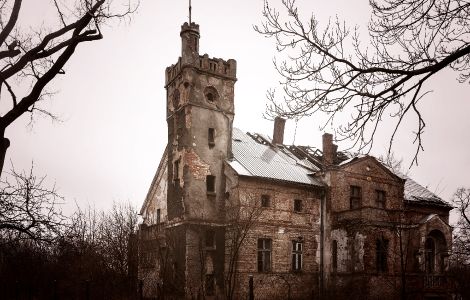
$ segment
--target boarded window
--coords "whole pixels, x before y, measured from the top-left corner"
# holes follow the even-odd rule
[[[353,209],[359,208],[361,206],[362,198],[362,192],[361,187],[357,186],[350,186],[350,208]]]
[[[261,195],[261,206],[264,207],[270,207],[271,203],[270,205],[270,196],[268,195]]]
[[[208,142],[209,148],[211,148],[215,146],[215,129],[213,128],[209,128],[208,131]]]
[[[380,190],[376,190],[376,206],[379,208],[385,209],[386,205],[385,206],[386,196],[385,191]]]
[[[302,200],[298,199],[295,199],[294,202],[294,212],[302,212],[303,207],[302,207],[303,205]]]
[[[211,175],[207,175],[206,178],[206,184],[207,192],[210,193],[215,193],[215,176]]]
[[[381,238],[376,240],[376,264],[377,272],[386,272],[387,270],[387,264],[388,244],[388,240]]]
[[[337,272],[338,260],[338,248],[337,241],[335,240],[333,240],[332,245],[332,266],[333,272]]]
[[[211,229],[207,229],[205,233],[205,246],[208,248],[215,248],[215,231]]]
[[[302,270],[302,260],[303,252],[302,254],[303,248],[303,243],[300,241],[293,241],[292,244],[292,270],[294,271],[298,271]]]
[[[271,271],[271,257],[272,245],[272,241],[273,240],[264,238],[262,239],[258,239],[258,272],[267,272]]]

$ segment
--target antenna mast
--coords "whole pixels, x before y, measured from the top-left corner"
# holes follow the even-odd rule
[[[191,20],[191,12],[192,8],[191,4],[191,0],[189,0],[189,24],[190,26],[192,21]]]

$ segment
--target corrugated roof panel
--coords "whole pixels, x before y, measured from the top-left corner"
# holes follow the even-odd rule
[[[308,175],[313,171],[305,167],[296,160],[279,149],[271,146],[258,143],[252,138],[238,129],[234,128],[233,133],[232,150],[235,160],[247,171],[253,176],[268,178],[305,184],[321,186],[322,184],[317,180]]]

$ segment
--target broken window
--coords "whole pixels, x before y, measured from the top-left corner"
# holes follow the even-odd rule
[[[385,209],[385,205],[386,197],[385,191],[380,190],[376,190],[376,206],[379,208]]]
[[[335,240],[333,240],[332,245],[332,266],[333,272],[335,272],[337,271],[338,261],[338,252],[337,241]]]
[[[385,238],[381,238],[376,240],[376,264],[377,272],[386,272],[388,268],[387,267],[387,262],[388,244],[388,240],[384,239]]]
[[[361,206],[362,194],[361,187],[357,186],[350,186],[350,208],[353,209],[359,208]]]
[[[292,267],[293,271],[300,271],[302,268],[302,257],[303,243],[300,241],[292,241],[292,247],[293,245],[292,252]]]
[[[207,193],[215,193],[215,176],[211,175],[207,175],[206,178],[206,183]]]
[[[206,274],[205,277],[205,290],[206,296],[211,296],[215,295],[215,278],[214,274]]]
[[[302,212],[302,200],[298,199],[295,199],[294,202],[294,212]]]
[[[215,129],[213,128],[209,128],[208,131],[208,142],[209,148],[211,148],[215,146]]]
[[[261,207],[270,207],[270,196],[268,195],[261,195]]]
[[[258,239],[258,272],[267,272],[271,271],[271,259],[272,239],[263,238],[262,239]]]
[[[206,248],[215,248],[215,231],[211,229],[207,229],[205,233],[205,244]]]

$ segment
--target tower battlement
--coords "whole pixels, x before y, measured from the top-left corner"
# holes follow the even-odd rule
[[[236,80],[236,60],[232,59],[226,60],[228,61],[218,58],[211,58],[206,54],[202,55],[204,56],[199,56],[195,63],[189,64],[185,64],[183,65],[181,57],[179,58],[177,63],[170,66],[166,68],[165,77],[165,86],[172,82],[174,78],[178,76],[182,69],[186,67],[191,67],[203,72],[207,72],[212,74],[230,78]]]

